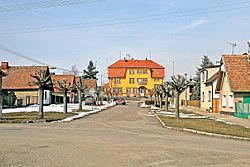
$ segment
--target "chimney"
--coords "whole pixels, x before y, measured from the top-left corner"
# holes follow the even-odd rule
[[[1,69],[3,70],[7,70],[9,68],[8,63],[9,62],[1,62]]]

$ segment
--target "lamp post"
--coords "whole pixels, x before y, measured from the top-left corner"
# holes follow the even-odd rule
[[[185,92],[185,107],[187,107],[187,89],[188,87],[186,85]],[[187,84],[187,73],[185,73],[185,84]]]

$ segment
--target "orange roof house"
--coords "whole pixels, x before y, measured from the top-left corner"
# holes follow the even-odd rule
[[[152,60],[145,60],[125,59],[123,60],[119,60],[112,64],[108,67],[109,87],[113,89],[113,91],[117,91],[121,94],[119,95],[130,96],[144,96],[148,94],[148,90],[153,88],[158,85],[163,84],[163,82],[165,75],[165,68],[161,65],[157,63]]]
[[[235,103],[242,102],[250,103],[250,55],[224,55],[222,56],[222,60],[221,75],[219,75],[216,90],[220,95],[221,102],[220,109],[223,112],[234,112],[235,110]]]
[[[8,92],[12,91],[13,92],[14,92],[21,105],[27,105],[37,103],[38,95],[38,86],[34,84],[31,83],[37,80],[30,76],[35,75],[38,71],[43,70],[47,71],[47,75],[49,76],[50,74],[48,66],[9,66],[9,62],[1,62],[1,70],[7,75],[3,77],[2,89]],[[52,90],[52,85],[49,85],[44,89],[49,91]]]

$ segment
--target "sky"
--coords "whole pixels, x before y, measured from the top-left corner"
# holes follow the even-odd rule
[[[80,4],[69,6],[65,6],[28,10],[2,11],[6,5],[15,4],[19,7],[26,3],[43,1],[47,0],[1,0],[0,5],[0,44],[12,49],[22,54],[52,65],[68,69],[75,64],[80,71],[86,68],[89,61],[92,60],[97,63],[97,69],[105,76],[107,76],[107,66],[120,59],[120,49],[123,57],[129,54],[135,59],[145,59],[150,57],[150,50],[152,59],[165,67],[167,78],[171,76],[173,72],[173,60],[175,74],[182,74],[187,73],[190,77],[195,75],[196,68],[200,63],[203,55],[208,55],[210,59],[215,62],[220,60],[222,54],[232,54],[232,49],[228,42],[236,43],[235,53],[241,54],[247,51],[247,41],[250,41],[250,26],[249,17],[250,1],[242,0],[238,1],[232,0],[162,0],[106,0],[99,2]],[[0,50],[0,61],[8,61],[10,65],[39,65],[35,63]],[[126,18],[136,18],[138,20],[132,21]],[[49,27],[54,27],[47,31],[43,31]],[[58,74],[63,71],[57,70]]]

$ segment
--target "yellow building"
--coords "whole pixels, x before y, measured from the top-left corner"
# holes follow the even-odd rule
[[[133,59],[129,60],[125,59],[123,60],[119,60],[113,64],[108,67],[109,87],[112,88],[113,92],[119,92],[119,95],[128,96],[147,96],[149,95],[149,91],[147,90],[151,89],[151,90],[157,86],[163,84],[165,73],[165,68],[162,66],[151,60],[135,60]]]

